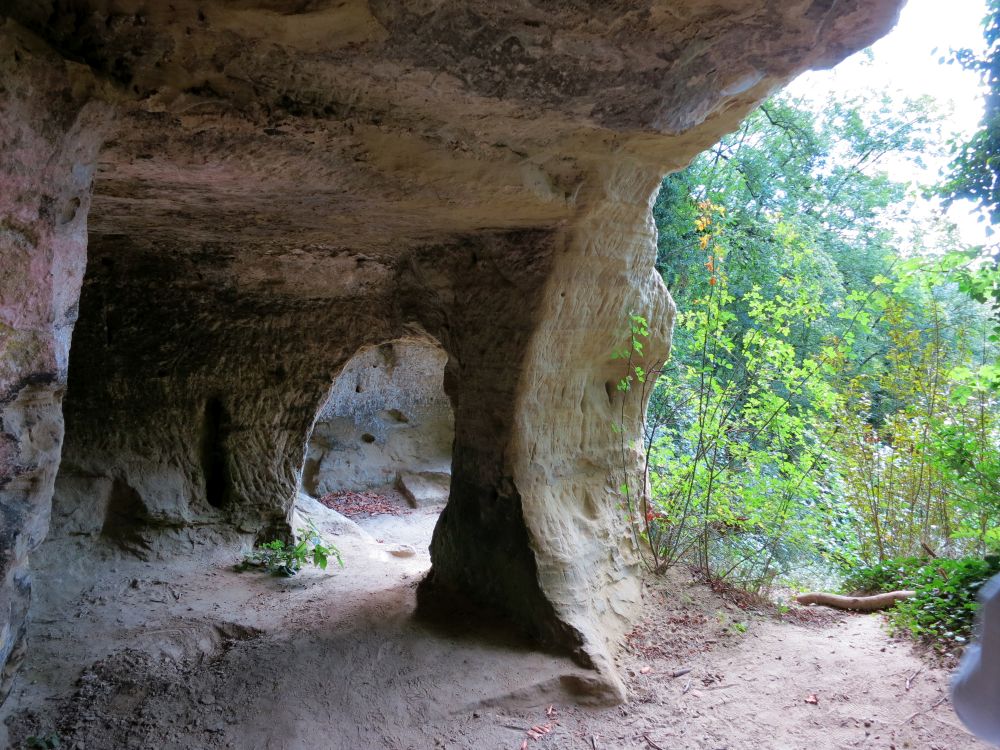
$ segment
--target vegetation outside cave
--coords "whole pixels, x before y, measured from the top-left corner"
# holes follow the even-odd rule
[[[930,99],[898,101],[872,93],[854,100],[833,102],[821,110],[788,95],[773,98],[683,172],[666,177],[654,208],[659,244],[658,267],[680,308],[671,359],[662,369],[641,359],[645,322],[638,310],[617,353],[629,371],[618,387],[650,398],[641,451],[647,464],[648,493],[639,491],[646,479],[630,477],[623,487],[626,509],[649,568],[656,570],[686,562],[708,580],[757,594],[805,586],[871,592],[915,588],[917,596],[892,610],[894,624],[949,654],[970,636],[978,587],[1000,568],[1000,420],[996,260],[991,249],[963,246],[955,225],[919,206],[925,199],[883,169],[889,159],[922,160],[930,150],[945,148],[935,105]],[[984,129],[970,145],[952,144],[952,176],[938,186],[923,186],[923,191],[979,199],[994,221],[994,164],[986,168],[995,121],[988,106]],[[959,63],[984,73],[995,92],[996,41],[988,36],[993,57],[980,61],[958,52]],[[995,35],[996,6],[986,31]]]

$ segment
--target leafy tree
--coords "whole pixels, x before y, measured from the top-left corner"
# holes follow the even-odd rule
[[[679,316],[678,329],[686,333],[690,351],[667,366],[654,394],[652,416],[647,433],[652,497],[644,534],[654,556],[666,563],[689,556],[705,574],[733,579],[746,588],[760,589],[792,558],[791,549],[804,547],[828,519],[822,479],[827,427],[838,399],[829,384],[834,358],[840,357],[836,343],[806,355],[795,349],[798,327],[811,325],[824,314],[810,248],[802,247],[794,233],[779,226],[784,252],[776,263],[778,294],[765,297],[757,284],[738,297],[732,293],[726,267],[728,250],[723,208],[703,200],[695,225],[705,291]],[[740,326],[736,308],[743,308],[748,325]]]
[[[962,49],[953,53],[952,61],[978,74],[985,87],[984,114],[978,129],[968,141],[954,144],[949,176],[937,189],[947,206],[957,200],[971,200],[981,211],[980,220],[988,219],[992,227],[1000,222],[1000,0],[989,0],[987,14],[982,22],[985,50],[981,55],[970,49]],[[1000,248],[994,242],[990,247],[976,249],[952,265],[952,277],[963,291],[978,302],[989,305],[998,324],[992,334],[1000,339]],[[1000,386],[1000,378],[993,386]]]
[[[644,445],[649,481],[626,483],[626,504],[639,542],[654,570],[684,559],[704,572],[752,589],[766,587],[775,575],[812,560],[845,567],[933,550],[944,555],[986,551],[996,545],[1000,472],[998,405],[981,377],[997,346],[982,310],[959,293],[947,274],[966,258],[962,251],[941,252],[940,243],[955,237],[947,227],[916,225],[903,237],[900,219],[908,216],[912,194],[878,168],[886,158],[919,160],[938,130],[932,105],[924,99],[894,103],[885,98],[831,103],[821,111],[783,96],[769,102],[683,172],[667,177],[653,209],[658,231],[657,265],[680,307],[672,356],[651,394]],[[634,360],[641,355],[642,317],[633,315],[626,377],[618,387],[626,392],[641,381],[644,394],[651,384]],[[925,254],[944,257],[929,274]],[[623,466],[634,447],[622,443]]]
[[[953,60],[966,69],[977,73],[987,89],[983,118],[977,131],[968,141],[955,145],[950,175],[940,188],[941,193],[949,203],[959,199],[970,199],[985,212],[992,224],[1000,223],[1000,0],[989,0],[987,14],[983,21],[983,34],[986,48],[984,53],[978,54],[970,49],[962,49],[953,53]]]
[[[882,100],[862,111],[857,103],[835,103],[819,114],[799,102],[777,97],[747,119],[740,131],[726,138],[695,161],[689,169],[666,180],[653,210],[659,232],[658,266],[681,309],[705,292],[707,278],[693,273],[697,250],[691,232],[696,203],[704,198],[725,208],[728,282],[736,300],[756,284],[766,297],[777,293],[781,273],[776,265],[785,241],[782,232],[792,230],[800,242],[814,249],[813,271],[821,285],[820,299],[830,310],[842,306],[845,296],[855,291],[868,291],[872,277],[891,274],[899,241],[889,226],[889,217],[905,199],[905,188],[875,169],[881,158],[901,152],[916,155],[922,152],[934,127],[933,114],[927,101],[906,101],[897,116],[889,102]],[[796,345],[801,354],[837,328],[836,319],[822,319],[811,328],[799,328]],[[855,340],[859,362],[878,356],[875,339],[861,338]],[[735,335],[750,322],[746,306],[736,301]],[[686,351],[682,333],[678,353]]]

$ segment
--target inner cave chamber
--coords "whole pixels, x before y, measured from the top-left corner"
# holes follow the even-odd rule
[[[650,203],[662,177],[731,130],[756,103],[805,68],[831,65],[890,29],[900,1],[754,0],[559,4],[374,0],[291,2],[12,0],[0,12],[0,526],[0,661],[5,695],[23,657],[31,591],[29,558],[47,534],[161,559],[288,535],[299,484],[312,493],[399,480],[403,463],[417,461],[416,473],[441,474],[450,462],[450,497],[434,531],[426,589],[466,598],[504,614],[542,643],[570,654],[622,695],[613,655],[640,598],[639,572],[616,492],[625,469],[611,425],[621,415],[613,393],[622,365],[608,358],[631,311],[652,322],[645,357],[659,363],[668,353],[674,305],[656,272]],[[365,412],[365,383],[422,348],[441,368],[444,410],[419,417],[435,424],[417,446],[398,444],[416,393],[404,366],[382,383],[401,403]],[[625,421],[638,427],[645,404],[629,401]],[[359,430],[360,445],[336,449]]]
[[[314,497],[360,490],[398,489],[414,507],[447,501],[450,482],[452,444],[454,437],[454,416],[443,384],[447,355],[435,342],[425,339],[404,339],[362,349],[338,373],[329,396],[319,411],[309,441],[301,481],[302,490]]]

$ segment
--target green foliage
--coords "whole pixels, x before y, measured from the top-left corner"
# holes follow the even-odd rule
[[[274,575],[292,576],[309,563],[325,571],[331,556],[343,567],[343,561],[339,550],[333,545],[327,546],[314,524],[310,521],[307,527],[298,529],[298,541],[287,544],[279,539],[261,544],[241,562],[239,569],[260,568]]]
[[[941,556],[981,555],[1000,546],[1000,410],[996,395],[999,333],[989,307],[970,303],[969,297],[989,302],[1000,285],[975,262],[976,252],[954,247],[954,229],[910,212],[913,194],[877,169],[882,158],[920,160],[938,135],[933,107],[925,100],[895,102],[879,97],[832,104],[820,113],[787,98],[774,98],[686,170],[665,179],[653,209],[658,232],[657,264],[681,311],[675,325],[672,359],[664,368],[640,364],[647,321],[633,317],[616,356],[625,362],[618,388],[623,395],[615,431],[620,436],[623,470],[635,465],[635,453],[648,471],[621,486],[640,551],[654,571],[684,560],[710,578],[755,591],[764,590],[777,575],[822,566],[843,570],[933,552]],[[642,445],[628,443],[626,398],[647,402],[648,408]],[[888,567],[870,581],[854,580],[860,589],[891,577]],[[902,235],[900,217],[906,217],[911,227]]]
[[[971,636],[978,607],[977,597],[979,590],[988,579],[1000,572],[1000,557],[989,556],[984,559],[975,557],[922,559],[913,557],[891,559],[851,571],[844,583],[844,591],[852,594],[885,592],[904,589],[916,591],[914,597],[898,602],[888,614],[893,626],[929,643],[942,650],[958,646],[968,641]]]
[[[842,585],[843,592],[849,595],[861,596],[887,592],[909,588],[917,572],[926,564],[926,560],[918,557],[903,557],[886,560],[872,565],[852,568],[848,570]]]
[[[943,648],[967,642],[971,636],[976,612],[979,606],[976,597],[983,584],[1000,570],[997,557],[985,558],[936,559],[919,568],[908,582],[917,594],[913,598],[897,603],[890,615],[891,622],[897,627],[908,631],[915,637],[933,642],[936,647]]]
[[[678,330],[684,333],[689,356],[674,358],[654,393],[649,448],[653,499],[648,540],[668,563],[689,556],[705,574],[727,579],[754,591],[768,585],[793,547],[805,546],[827,520],[822,479],[824,432],[837,399],[826,377],[842,346],[835,341],[810,353],[797,346],[803,329],[811,326],[823,312],[812,252],[786,224],[775,227],[784,251],[775,263],[777,292],[766,296],[757,284],[736,296],[724,264],[729,253],[723,208],[704,200],[695,224],[707,279],[702,295],[688,301],[691,308],[679,315]]]
[[[843,427],[834,446],[840,455],[845,496],[853,509],[861,559],[868,563],[955,544],[958,528],[978,528],[989,519],[979,512],[985,508],[970,497],[977,490],[968,472],[968,481],[961,479],[963,451],[986,455],[996,427],[996,410],[984,402],[982,411],[971,408],[971,389],[961,386],[952,375],[960,364],[969,361],[968,329],[957,327],[961,316],[930,294],[913,299],[887,297],[881,304],[881,317],[886,326],[882,369],[858,372],[844,382],[848,406],[836,417]],[[963,534],[972,543],[955,552],[983,552],[983,534]],[[873,419],[874,399],[893,405]],[[921,329],[913,324],[918,318],[926,319]]]

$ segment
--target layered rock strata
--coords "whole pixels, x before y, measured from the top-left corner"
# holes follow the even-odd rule
[[[648,207],[663,173],[680,167],[736,124],[756,102],[806,67],[829,65],[888,31],[901,0],[650,0],[535,2],[516,0],[202,0],[9,0],[4,7],[0,116],[4,267],[23,269],[0,279],[2,330],[4,607],[1,657],[10,662],[26,601],[25,556],[43,532],[59,455],[59,396],[82,261],[90,170],[99,133],[82,102],[97,98],[117,112],[116,126],[101,151],[90,218],[90,258],[70,360],[65,449],[56,502],[60,530],[107,540],[140,554],[167,554],[204,538],[243,540],[286,531],[311,428],[335,378],[358,352],[410,337],[435,340],[448,356],[443,381],[455,419],[451,495],[432,540],[432,589],[458,592],[503,611],[516,624],[601,670],[616,691],[612,650],[639,596],[635,561],[618,507],[621,463],[612,423],[621,417],[620,366],[608,358],[633,310],[653,321],[646,363],[666,357],[673,307],[653,268],[654,234]],[[637,423],[644,405],[634,399],[624,405],[628,423]],[[73,85],[69,70],[92,76],[96,89]]]

